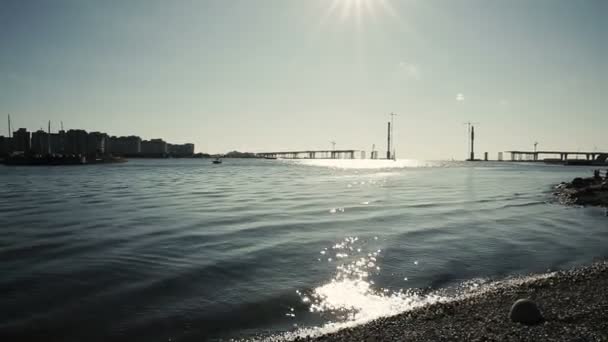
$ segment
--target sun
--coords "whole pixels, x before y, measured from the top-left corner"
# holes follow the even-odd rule
[[[394,14],[394,10],[390,4],[389,0],[332,0],[332,1],[327,13],[328,16],[338,16],[343,21],[349,20],[354,18],[357,22],[360,22],[364,16],[368,16],[375,17],[378,10],[392,14]]]

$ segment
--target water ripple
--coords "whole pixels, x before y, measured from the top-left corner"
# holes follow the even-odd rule
[[[203,160],[133,160],[127,164],[62,168],[0,168],[0,267],[2,274],[0,281],[0,336],[14,336],[16,340],[37,339],[42,335],[67,341],[88,340],[91,331],[104,340],[154,339],[193,340],[263,336],[280,338],[302,334],[318,334],[441,300],[440,290],[472,281],[570,266],[607,255],[608,238],[605,213],[599,209],[567,208],[548,203],[553,185],[588,171],[582,168],[558,168],[539,165],[487,164],[483,167],[448,162],[298,161],[228,160],[218,168]]]

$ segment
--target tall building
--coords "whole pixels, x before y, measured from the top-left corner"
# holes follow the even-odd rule
[[[68,130],[66,134],[65,145],[65,153],[75,155],[86,155],[87,153],[88,133],[84,130]]]
[[[13,150],[19,152],[29,152],[31,148],[31,133],[24,128],[21,128],[13,133]]]
[[[168,154],[174,157],[190,157],[194,155],[194,144],[188,143],[184,144],[168,144]]]
[[[109,137],[107,134],[99,132],[92,132],[88,134],[87,147],[87,155],[94,156],[98,156],[108,154],[109,152],[108,143],[109,145]]]
[[[42,155],[46,155],[51,153],[50,148],[50,135],[46,132],[42,130],[39,130],[31,134],[31,148],[34,153]]]
[[[148,141],[143,141],[141,144],[141,154],[145,156],[166,156],[168,153],[168,144],[161,139],[152,139]]]
[[[112,136],[109,141],[108,147],[111,154],[115,156],[128,156],[139,155],[141,152],[141,148],[142,142],[140,137],[136,136],[120,137]]]
[[[57,133],[51,133],[50,138],[51,149],[51,153],[58,154],[65,154],[66,152],[65,148],[66,142],[66,133],[63,129]]]
[[[8,137],[0,136],[0,156],[7,156],[11,153],[13,152],[12,143],[12,138]]]

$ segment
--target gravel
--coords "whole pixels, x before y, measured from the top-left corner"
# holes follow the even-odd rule
[[[378,319],[362,326],[344,329],[332,334],[311,338],[301,338],[296,341],[363,341],[368,342],[391,341],[566,341],[570,342],[597,341],[608,341],[608,262],[603,261],[568,271],[557,272],[546,277],[539,277],[517,282],[506,281],[478,293],[445,303],[433,304],[395,316]],[[511,307],[518,299],[528,298],[537,304],[544,317],[544,321],[535,325],[525,325],[511,321],[509,314]]]

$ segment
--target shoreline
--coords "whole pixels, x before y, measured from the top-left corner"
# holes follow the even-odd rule
[[[608,341],[608,260],[594,262],[589,265],[551,273],[531,275],[527,278],[510,278],[490,284],[476,292],[462,295],[448,301],[431,304],[393,316],[380,318],[361,325],[318,336],[297,337],[294,341],[330,342],[335,341],[363,341],[367,342],[390,341]],[[572,182],[563,182],[556,186],[554,194],[562,205],[592,206],[608,208],[608,170],[606,177],[575,178]],[[530,325],[512,322],[509,316],[510,307],[519,299],[532,299],[538,306],[545,317],[541,323]]]
[[[578,177],[570,182],[563,182],[555,187],[554,195],[556,196],[561,204],[568,205],[593,206],[608,208],[608,177],[601,177],[598,173],[595,177],[583,178]]]
[[[356,327],[347,328],[326,335],[311,337],[299,337],[294,341],[364,341],[368,342],[389,341],[608,341],[608,261],[598,261],[590,265],[514,281],[503,281],[482,289],[478,292],[442,303],[436,303],[399,314],[395,316],[381,318]],[[544,322],[534,325],[527,325],[512,322],[509,317],[509,311],[515,300],[529,298],[536,302],[544,317]]]

